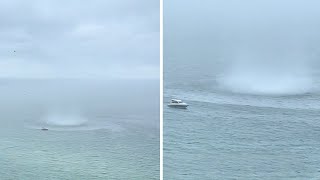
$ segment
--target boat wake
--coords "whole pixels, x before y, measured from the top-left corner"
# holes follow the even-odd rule
[[[301,95],[291,96],[265,96],[255,95],[235,94],[227,93],[225,94],[217,92],[203,92],[172,90],[167,89],[164,96],[169,97],[173,94],[186,100],[190,102],[190,101],[210,103],[219,104],[231,105],[248,106],[268,108],[279,108],[292,109],[319,110],[320,108],[319,99],[318,94]]]

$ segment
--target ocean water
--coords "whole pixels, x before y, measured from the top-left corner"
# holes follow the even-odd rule
[[[261,62],[254,65],[245,64],[237,71],[228,72],[225,67],[233,65],[230,61],[225,63],[213,58],[202,59],[192,57],[177,58],[166,55],[164,63],[164,179],[170,180],[215,179],[238,179],[243,180],[260,179],[297,179],[301,180],[320,179],[320,96],[318,76],[315,72],[308,74],[296,73],[290,65],[278,66],[279,71],[273,71]],[[182,99],[190,105],[187,109],[178,109],[166,107],[171,98]],[[261,72],[261,66],[267,69]],[[271,69],[275,67],[269,64]]]
[[[2,79],[0,83],[0,164],[0,180],[22,179],[26,180],[67,179],[159,179],[159,83],[155,80],[121,80],[117,81],[56,79],[57,80],[36,80]],[[48,131],[41,131],[42,127],[48,128]]]

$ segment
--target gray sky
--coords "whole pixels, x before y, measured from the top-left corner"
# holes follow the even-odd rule
[[[58,77],[81,78],[159,78],[159,4],[158,0],[94,0],[86,1],[70,0],[66,1],[60,0],[32,0],[28,1],[20,0],[2,0],[0,3],[0,77],[31,78],[54,78]]]
[[[164,4],[164,65],[166,70],[166,62],[177,62],[186,66],[185,63],[203,70],[199,74],[211,73],[209,77],[218,77],[221,84],[235,91],[266,93],[304,93],[314,89],[313,84],[316,79],[314,74],[319,73],[320,63],[320,1],[316,0],[205,0],[198,1],[190,0],[166,0]]]
[[[187,57],[201,54],[208,56],[228,56],[232,53],[247,51],[254,49],[256,53],[273,54],[277,57],[276,53],[290,53],[298,50],[301,54],[305,55],[306,50],[316,51],[320,51],[320,13],[319,9],[320,5],[320,1],[314,0],[209,0],[196,1],[190,0],[172,0],[164,2],[164,46],[165,56],[183,56],[184,53]]]

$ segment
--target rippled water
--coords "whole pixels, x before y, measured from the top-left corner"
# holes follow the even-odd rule
[[[219,70],[217,61],[197,61],[172,59],[168,58],[165,62],[164,114],[164,175],[165,179],[185,180],[190,179],[282,179],[320,179],[320,93],[315,89],[309,92],[294,94],[290,91],[287,95],[285,90],[278,94],[270,93],[235,92],[223,88],[219,82]],[[179,98],[191,105],[185,110],[166,107],[171,98]],[[315,80],[312,85],[319,88],[319,83]],[[255,78],[259,78],[258,73]],[[312,78],[317,79],[317,75]],[[258,82],[262,84],[263,80]]]
[[[159,91],[158,82],[154,81],[121,81],[117,82],[109,81],[50,80],[1,80],[0,85],[1,96],[0,109],[0,179],[83,179],[159,179]],[[41,131],[42,127],[48,128],[48,131]],[[141,97],[148,97],[149,102]],[[143,86],[149,84],[148,89]],[[127,93],[129,88],[131,93]]]

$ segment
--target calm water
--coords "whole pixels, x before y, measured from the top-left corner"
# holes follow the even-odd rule
[[[0,179],[22,179],[29,180],[42,179],[154,179],[159,179],[159,90],[158,81],[91,81],[69,80],[0,80],[0,87],[1,94],[0,111]],[[47,127],[50,131],[41,131],[40,127]]]
[[[219,61],[194,59],[186,57],[179,59],[165,57],[164,66],[165,71],[164,98],[164,179],[180,180],[205,179],[241,179],[245,180],[252,179],[320,179],[320,92],[314,89],[307,93],[302,92],[298,87],[288,84],[290,91],[281,88],[281,94],[255,93],[248,91],[236,92],[221,86],[220,67]],[[168,108],[166,104],[172,98],[181,98],[191,105],[187,110]],[[314,81],[313,88],[319,84]],[[263,84],[263,79],[258,83]]]

